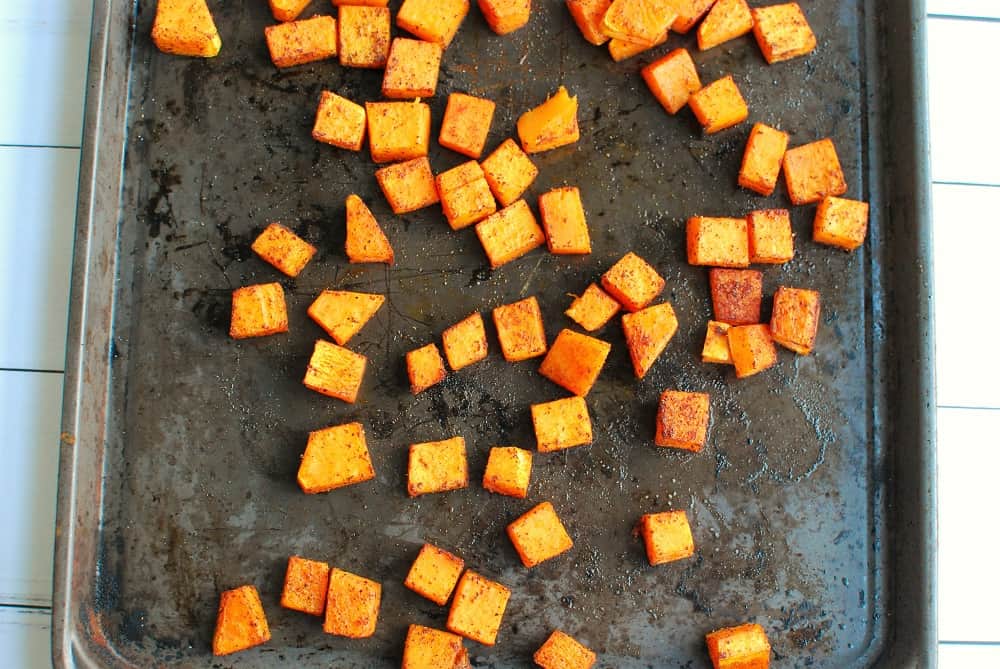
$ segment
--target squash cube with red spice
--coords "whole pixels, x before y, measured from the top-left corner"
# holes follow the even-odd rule
[[[604,16],[611,4],[611,0],[566,0],[567,8],[585,40],[599,47],[610,39],[603,31],[602,23]]]
[[[375,172],[376,180],[395,214],[406,214],[440,202],[429,160],[425,156],[381,168]]]
[[[534,662],[543,669],[591,669],[596,662],[597,658],[596,654],[570,636],[558,630],[554,630],[546,641],[533,655]]]
[[[277,68],[285,68],[331,58],[337,55],[337,22],[332,16],[321,15],[306,19],[265,27],[265,37],[272,61]]]
[[[580,136],[577,116],[578,112],[577,96],[570,96],[565,87],[560,86],[557,91],[542,104],[522,114],[517,120],[517,130],[523,150],[529,154],[552,150],[578,141]]]
[[[338,12],[338,48],[340,64],[345,67],[376,69],[385,67],[390,51],[391,16],[388,7],[353,5],[341,5]]]
[[[328,634],[356,639],[372,637],[375,633],[381,600],[381,585],[374,581],[333,567],[330,572],[326,608],[323,631]]]
[[[662,352],[678,329],[678,322],[673,309],[669,303],[656,304],[636,312],[623,315],[622,320],[623,329],[636,377],[642,379]]]
[[[640,522],[640,527],[646,548],[647,556],[650,564],[654,566],[690,557],[694,555],[694,542],[687,516],[683,509],[652,514],[643,515]]]
[[[357,195],[351,194],[346,199],[346,227],[345,252],[350,263],[359,263],[378,262],[392,265],[394,261],[394,252],[386,236],[368,207]]]
[[[664,32],[662,36],[652,45],[639,44],[623,40],[616,38],[612,38],[608,43],[609,54],[615,62],[619,62],[628,59],[652,49],[666,42],[669,32]]]
[[[794,240],[789,213],[787,209],[756,210],[747,215],[750,262],[755,263],[780,264],[790,261],[794,256]]]
[[[737,377],[743,378],[756,374],[773,366],[777,361],[777,354],[768,325],[760,324],[755,325],[731,326],[728,332],[730,351]]]
[[[445,355],[452,370],[457,371],[474,363],[485,359],[488,353],[488,348],[484,324],[481,314],[476,312],[454,325],[446,329],[442,334],[442,339]]]
[[[820,293],[812,290],[779,286],[774,296],[770,329],[773,340],[779,344],[802,355],[808,355],[813,349],[819,324],[820,308]]]
[[[564,313],[570,318],[586,330],[592,332],[604,327],[607,323],[620,309],[620,304],[613,298],[605,292],[596,284],[590,284],[582,295],[576,297],[568,309]]]
[[[330,342],[317,339],[303,382],[306,387],[325,395],[350,403],[354,403],[362,382],[367,361],[366,357]]]
[[[443,211],[452,230],[459,230],[479,221],[496,212],[497,207],[481,166],[474,159],[437,175],[435,181]]]
[[[367,102],[365,106],[367,115],[369,142],[372,160],[377,163],[411,160],[428,155],[431,126],[431,114],[429,106],[425,103],[417,101],[394,101],[390,102]]]
[[[746,218],[708,217],[697,216],[688,219],[686,227],[688,262],[693,265],[702,265],[741,268],[749,266],[749,243]]]
[[[641,73],[649,89],[668,113],[675,114],[688,103],[690,96],[701,88],[701,83],[694,63],[687,49],[678,48],[643,68]]]
[[[221,656],[245,650],[262,644],[270,640],[271,635],[257,588],[249,584],[232,590],[225,591],[221,594],[212,646],[213,655]]]
[[[156,12],[151,36],[154,43],[160,51],[171,54],[196,57],[214,57],[220,52],[222,44],[218,31],[205,0],[158,0],[156,8]]]
[[[517,362],[544,355],[547,349],[547,344],[540,307],[536,298],[532,296],[511,304],[499,306],[493,310],[493,318],[504,359],[510,362]]]
[[[706,635],[706,644],[714,669],[768,669],[771,651],[771,647],[765,632],[761,626],[756,624],[745,624],[735,627],[719,629]]]
[[[529,20],[531,11],[531,0],[478,0],[479,8],[492,31],[499,35],[504,35],[514,31],[526,25]]]
[[[509,589],[468,569],[462,576],[457,586],[446,624],[448,630],[489,646],[495,644],[501,622],[511,593]]]
[[[525,567],[530,568],[542,562],[562,554],[571,549],[573,542],[550,502],[542,502],[508,525],[507,533]]]
[[[524,200],[519,200],[491,215],[476,225],[476,232],[493,269],[499,267],[526,254],[545,243],[545,234],[538,224],[532,211]]]
[[[320,100],[312,133],[314,139],[340,148],[360,152],[366,131],[366,113],[364,107],[334,93],[329,91],[323,91]]]
[[[384,295],[344,291],[324,290],[310,306],[307,313],[339,345],[344,346],[374,315],[385,302]]]
[[[280,603],[282,607],[316,616],[324,615],[329,579],[330,566],[324,562],[310,560],[297,556],[291,556],[288,561],[283,589]]]
[[[417,394],[444,380],[446,372],[443,360],[436,344],[430,343],[423,347],[410,351],[406,355],[407,369],[412,393]]]
[[[628,252],[602,276],[601,281],[603,288],[628,311],[638,311],[646,306],[661,293],[665,285],[665,281],[650,264],[634,253]]]
[[[446,440],[413,444],[409,450],[408,481],[408,493],[410,497],[433,493],[445,492],[468,487],[468,472],[466,454],[466,446],[464,438],[458,436]]]
[[[534,181],[538,174],[538,169],[523,150],[510,138],[501,143],[481,164],[487,181],[498,202],[503,206],[508,206],[518,200],[521,196]]]
[[[474,159],[479,159],[486,144],[496,105],[493,101],[461,93],[450,93],[445,110],[438,142],[444,147]]]
[[[690,106],[697,119],[702,125],[706,134],[712,134],[739,124],[746,119],[749,113],[746,103],[731,75],[729,75],[710,84],[691,94],[689,101]]]
[[[375,474],[367,444],[363,427],[360,423],[355,422],[310,432],[307,444],[298,472],[297,479],[300,486],[305,493],[312,494],[330,491],[342,487],[374,479]]]
[[[467,655],[461,636],[411,623],[408,629],[403,652],[402,669],[464,669],[467,665]]]
[[[677,0],[675,7],[678,13],[678,17],[671,26],[671,30],[679,34],[686,34],[694,27],[711,8],[715,4],[716,0]]]
[[[386,65],[381,94],[386,98],[397,99],[432,97],[436,90],[443,51],[443,47],[439,43],[398,37],[393,40]]]
[[[397,26],[424,40],[438,43],[445,47],[449,45],[469,11],[470,5],[469,0],[404,0],[396,16]]]
[[[783,169],[788,193],[793,204],[800,205],[818,202],[828,196],[838,196],[847,192],[847,187],[833,140],[826,138],[821,140],[787,150],[783,159]]]
[[[789,137],[787,133],[758,122],[752,128],[744,153],[738,179],[738,185],[765,196],[770,196],[774,191],[781,168]]]
[[[673,0],[613,0],[602,20],[602,31],[610,37],[646,46],[651,46],[668,31],[678,15]]]
[[[562,387],[579,396],[587,395],[600,373],[611,349],[610,343],[565,328],[559,334],[539,368],[539,373]]]
[[[743,325],[759,323],[763,288],[763,274],[757,270],[713,268],[709,272],[709,282],[715,320],[732,325]]]
[[[798,3],[793,2],[752,9],[754,24],[754,35],[765,58],[769,64],[783,61],[809,53],[816,47],[816,38]]]
[[[231,317],[230,336],[235,339],[265,336],[288,331],[288,318],[283,288],[278,282],[241,287],[233,291]]]
[[[313,0],[269,0],[270,7],[275,20],[283,22],[294,21],[310,3]]]
[[[751,11],[745,0],[718,0],[710,10],[698,28],[697,33],[697,39],[700,50],[706,50],[749,33],[753,27],[753,20]]]
[[[706,336],[702,351],[702,361],[706,363],[732,364],[732,359],[729,348],[728,331],[730,327],[728,324],[716,321],[708,321]]]
[[[539,198],[539,208],[549,251],[554,254],[589,254],[591,250],[590,236],[578,187],[560,187],[542,194]]]
[[[813,240],[819,243],[835,246],[848,251],[853,251],[864,243],[868,226],[869,206],[866,202],[828,196],[818,205],[813,228]]]
[[[575,396],[545,403],[531,405],[532,420],[539,452],[551,452],[591,443],[593,439],[592,425],[586,403],[582,397]]]
[[[710,417],[710,401],[707,393],[666,390],[661,394],[657,417],[655,442],[658,446],[679,448],[695,452],[702,450],[706,440]]]
[[[404,582],[406,587],[441,606],[445,605],[452,593],[464,568],[464,560],[444,550],[425,542],[412,565]]]
[[[483,487],[492,492],[518,498],[526,498],[532,465],[532,455],[530,451],[514,447],[495,447],[490,450],[483,480]]]

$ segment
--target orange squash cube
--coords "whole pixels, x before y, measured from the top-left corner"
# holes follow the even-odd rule
[[[754,263],[780,264],[790,261],[794,256],[794,239],[788,210],[782,209],[752,211],[747,217],[750,261]]]
[[[411,498],[425,494],[445,492],[468,487],[468,474],[466,454],[466,446],[464,438],[458,436],[446,440],[413,444],[409,448],[408,482],[408,493]]]
[[[664,32],[662,36],[649,46],[616,38],[612,38],[608,43],[609,54],[615,62],[619,62],[628,59],[652,49],[666,42],[670,32]]]
[[[175,55],[199,57],[214,57],[220,52],[222,43],[219,34],[205,0],[158,0],[151,36],[154,43],[161,52]]]
[[[579,190],[577,187],[560,187],[542,194],[539,198],[539,208],[549,251],[554,254],[589,254],[591,250],[590,238]]]
[[[678,448],[695,452],[699,452],[705,444],[710,418],[710,399],[707,393],[666,390],[661,394],[657,417],[655,440],[657,446]]]
[[[716,0],[678,0],[676,4],[676,9],[678,13],[678,17],[671,26],[671,30],[679,34],[687,34],[697,23],[711,8],[715,4]]]
[[[836,151],[835,146],[831,139],[826,138],[819,141],[797,147],[786,151],[783,161],[783,169],[790,200],[796,205],[815,203],[828,196],[839,196],[847,192],[847,186]]]
[[[375,175],[381,189],[395,214],[404,214],[421,209],[439,202],[439,197],[429,160],[425,156],[383,167],[376,171]]]
[[[864,243],[868,227],[869,205],[865,202],[829,196],[823,199],[817,209],[813,229],[814,242],[835,246],[848,251],[853,251]]]
[[[307,313],[338,345],[343,346],[369,321],[385,302],[384,295],[344,291],[324,290],[310,306]]]
[[[771,322],[770,326],[772,339],[779,344],[801,355],[808,355],[813,349],[819,324],[820,310],[820,295],[817,291],[779,286],[774,296]]]
[[[329,579],[330,568],[327,563],[305,559],[298,556],[291,556],[288,562],[281,600],[282,607],[316,616],[323,616],[325,609]]]
[[[332,343],[317,339],[303,382],[306,387],[322,394],[339,399],[348,403],[354,403],[362,382],[367,361],[366,357]]]
[[[781,168],[782,162],[788,143],[789,137],[786,133],[761,123],[756,123],[752,128],[743,157],[738,179],[739,186],[769,197],[774,191]]]
[[[270,7],[275,20],[283,22],[294,21],[309,4],[313,0],[269,0]]]
[[[719,629],[706,635],[706,643],[714,669],[768,669],[771,650],[770,644],[765,632],[761,626],[756,624],[745,624],[736,627]]]
[[[450,93],[445,111],[439,138],[439,145],[474,159],[479,159],[486,144],[496,105],[493,101],[460,93]]]
[[[493,318],[504,358],[509,362],[517,362],[544,355],[547,349],[547,344],[540,307],[535,296],[511,304],[499,306],[493,310]]]
[[[365,108],[349,100],[329,91],[322,91],[312,134],[313,139],[341,148],[359,152],[363,143],[367,125]]]
[[[620,309],[619,303],[604,291],[596,284],[590,284],[582,295],[576,297],[570,306],[564,313],[587,331],[592,332],[604,327],[607,323]]]
[[[488,646],[495,644],[505,609],[511,593],[509,589],[468,569],[462,576],[457,586],[446,624],[448,630]]]
[[[360,423],[355,422],[310,432],[306,448],[298,471],[297,480],[304,493],[313,494],[330,491],[342,487],[372,480],[375,474],[367,444],[363,427]]]
[[[457,371],[474,363],[485,359],[488,353],[488,348],[484,324],[481,314],[476,312],[454,325],[446,329],[442,334],[442,339],[445,355],[452,370]]]
[[[306,19],[265,27],[265,36],[271,59],[276,67],[285,68],[331,58],[337,55],[337,22],[332,16],[321,15]]]
[[[508,206],[518,200],[521,196],[534,181],[538,174],[538,169],[530,159],[512,139],[507,139],[489,156],[481,164],[487,181],[498,202],[503,206]]]
[[[526,25],[529,20],[531,11],[531,0],[478,0],[478,6],[491,30],[499,35],[504,35],[514,31]]]
[[[531,405],[532,420],[539,452],[551,452],[592,443],[593,438],[591,421],[585,400],[581,397],[576,396],[545,403]]]
[[[267,642],[271,637],[267,621],[257,589],[250,584],[221,593],[213,641],[212,653],[216,656],[222,656],[248,649]]]
[[[718,0],[710,10],[698,28],[697,35],[699,49],[703,51],[744,35],[750,32],[753,27],[753,20],[750,9],[745,0]]]
[[[754,24],[754,35],[765,58],[770,65],[812,52],[816,45],[816,39],[798,3],[793,2],[784,4],[752,9]]]
[[[386,66],[382,87],[382,95],[387,98],[403,99],[412,98],[432,97],[435,93],[438,81],[443,48],[439,43],[397,37],[393,39]]]
[[[439,43],[445,48],[449,45],[469,11],[470,5],[469,0],[404,0],[396,16],[397,26],[423,40]]]
[[[611,344],[603,341],[565,328],[559,334],[539,368],[539,373],[576,395],[583,396],[587,395],[600,373],[611,349]]]
[[[341,5],[338,12],[338,52],[341,66],[371,69],[385,68],[390,51],[391,14],[387,6]]]
[[[404,586],[441,606],[446,604],[454,589],[464,568],[464,562],[461,558],[425,542],[412,565],[404,582]]]
[[[372,160],[377,163],[404,161],[426,156],[429,148],[431,117],[429,105],[418,101],[406,102],[396,101],[394,102],[367,102],[365,106],[367,115],[369,142]]]
[[[467,656],[461,637],[457,635],[427,627],[411,624],[408,629],[403,652],[402,669],[463,669],[462,658]]]
[[[603,18],[611,4],[611,0],[566,0],[567,8],[585,40],[597,46],[602,45],[610,39],[603,31]]]
[[[572,548],[573,542],[550,502],[542,502],[508,525],[507,533],[525,567],[529,568],[564,553]]]
[[[356,639],[372,637],[375,633],[381,600],[381,585],[374,581],[333,567],[330,572],[326,612],[322,631],[328,634]]]
[[[705,363],[732,364],[732,359],[729,348],[728,331],[730,327],[728,324],[715,321],[708,321],[706,336],[702,352],[702,361]]]
[[[693,538],[686,514],[683,510],[671,511],[645,515],[641,517],[640,526],[650,564],[654,566],[694,556],[694,543]]]
[[[602,21],[602,31],[610,37],[641,45],[651,46],[667,32],[678,16],[674,0],[613,0]]]
[[[533,655],[534,662],[543,669],[591,669],[596,662],[597,657],[595,653],[568,635],[555,629],[546,641]]]
[[[760,316],[763,286],[763,275],[760,271],[754,270],[713,268],[709,272],[709,280],[715,320],[732,325],[743,325],[760,323]]]
[[[700,265],[741,268],[749,266],[749,243],[746,218],[702,217],[698,216],[688,219],[686,227],[688,263],[694,265]]]
[[[476,232],[493,269],[499,267],[526,254],[545,243],[545,235],[535,218],[530,208],[524,200],[519,200],[491,215],[476,225]]]
[[[288,331],[288,319],[283,289],[279,283],[270,283],[242,287],[233,291],[231,317],[230,336],[235,339],[264,336]]]
[[[394,252],[386,236],[368,207],[357,195],[351,194],[346,198],[346,232],[345,251],[349,262],[355,263],[381,262],[391,266],[394,261]]]
[[[668,303],[657,304],[636,312],[623,315],[622,320],[623,329],[636,377],[643,378],[677,331],[678,323],[672,306]]]
[[[285,226],[275,222],[270,224],[254,241],[251,248],[258,256],[288,276],[296,277],[316,253],[316,248],[298,236]]]
[[[602,275],[601,283],[605,291],[629,311],[638,311],[646,306],[661,293],[665,285],[665,281],[650,264],[634,253],[629,252]]]
[[[517,130],[523,150],[529,154],[543,152],[571,144],[579,140],[579,129],[577,117],[578,103],[576,96],[570,97],[564,86],[560,86],[556,93],[539,106],[521,115],[517,122]]]
[[[444,214],[452,230],[459,230],[479,221],[496,212],[497,207],[481,166],[473,160],[439,174],[434,178]]]
[[[693,112],[703,127],[706,134],[712,134],[734,126],[745,120],[749,113],[746,104],[731,74],[710,84],[691,94],[689,104]]]
[[[483,480],[483,487],[492,492],[522,499],[526,497],[529,483],[532,465],[532,455],[530,451],[514,447],[495,447],[490,450]]]
[[[701,83],[694,63],[687,49],[678,48],[643,68],[641,73],[649,89],[668,113],[675,114],[687,104],[691,94],[701,89]]]
[[[407,369],[412,393],[417,394],[444,380],[446,373],[443,360],[436,344],[430,343],[423,347],[410,351],[406,355]]]
[[[735,326],[729,328],[728,334],[730,350],[737,377],[743,378],[756,374],[773,366],[777,361],[777,355],[768,325],[757,324],[753,325]]]

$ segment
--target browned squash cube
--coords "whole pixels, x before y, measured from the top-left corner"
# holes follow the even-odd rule
[[[431,125],[431,114],[429,106],[425,103],[417,101],[393,101],[391,102],[367,102],[365,106],[367,115],[369,142],[372,160],[377,163],[405,161],[428,155]],[[433,176],[430,184],[433,188]]]
[[[771,651],[770,643],[763,628],[756,624],[746,624],[735,627],[719,629],[706,635],[706,643],[714,669],[768,669]]]
[[[408,629],[403,652],[402,669],[462,669],[462,658],[467,656],[460,636],[446,632],[418,625],[411,624]]]
[[[445,111],[438,142],[444,147],[477,160],[485,147],[496,106],[493,101],[460,93],[450,93]]]
[[[777,353],[775,349],[769,327],[762,324],[755,325],[733,326],[728,331],[730,350],[737,377],[743,378],[756,374],[769,368],[777,363]]]
[[[344,346],[374,315],[385,302],[384,295],[344,291],[325,290],[310,306],[307,313],[338,345]]]
[[[366,131],[366,113],[364,107],[329,91],[322,91],[312,135],[314,139],[340,148],[360,152]]]
[[[538,174],[538,169],[524,151],[511,139],[507,139],[481,163],[488,183],[498,202],[503,206],[508,206],[518,200],[521,196],[534,181]]]
[[[392,265],[394,261],[394,252],[386,236],[368,207],[357,195],[351,194],[346,198],[346,232],[345,251],[350,263],[362,263],[377,262]]]
[[[364,430],[362,424],[355,422],[310,432],[307,444],[298,472],[297,480],[303,491],[308,494],[320,493],[374,479],[375,474],[366,442]]]
[[[686,229],[688,262],[693,265],[701,265],[742,268],[749,266],[749,243],[746,218],[704,217],[688,218]]]
[[[669,303],[656,304],[636,312],[623,315],[622,320],[623,329],[635,373],[638,378],[643,378],[655,361],[662,353],[678,329],[678,322],[673,309]]]
[[[706,50],[749,33],[753,27],[753,20],[750,9],[745,0],[718,0],[710,10],[698,28],[697,33],[697,39],[700,50]]]
[[[752,129],[745,150],[738,178],[738,185],[765,196],[770,196],[774,191],[781,168],[783,158],[787,148],[789,137],[787,133],[761,123],[756,123]]]
[[[564,313],[586,330],[592,332],[604,327],[607,323],[620,309],[619,303],[604,291],[596,284],[591,284],[582,295],[575,298],[570,307]]]
[[[729,348],[728,331],[730,327],[728,324],[715,321],[708,321],[706,336],[702,352],[702,361],[706,363],[732,364],[732,359]]]
[[[726,269],[714,268],[709,271],[709,280],[715,320],[734,325],[743,325],[759,323],[761,307],[763,274],[756,270]]]
[[[779,264],[790,261],[794,256],[794,240],[789,213],[787,209],[756,210],[747,215],[750,262],[755,263]]]
[[[539,452],[551,452],[592,443],[593,437],[591,422],[585,399],[575,396],[545,403],[531,405],[532,420]]]
[[[338,47],[340,64],[345,67],[376,69],[385,67],[389,56],[390,44],[391,15],[388,7],[349,5],[341,5],[338,12]]]
[[[596,662],[597,657],[595,653],[575,640],[570,636],[558,630],[554,630],[546,641],[533,655],[534,662],[543,669],[591,669]]]
[[[476,312],[458,323],[446,329],[442,334],[442,341],[446,358],[453,371],[458,371],[463,368],[486,358],[488,350],[484,324],[481,314]]]
[[[820,295],[817,291],[779,286],[774,296],[771,322],[770,326],[772,339],[781,345],[802,355],[808,355],[813,349],[819,324],[820,310]]]
[[[687,104],[690,96],[701,88],[701,83],[694,63],[687,49],[678,48],[643,68],[641,73],[649,89],[668,113],[675,114]]]
[[[468,569],[464,574],[458,584],[447,620],[446,627],[453,632],[488,646],[495,644],[506,606],[511,593],[509,589]]]
[[[483,480],[484,488],[492,492],[522,499],[526,497],[530,478],[532,463],[532,455],[530,451],[514,447],[494,447],[490,451]]]
[[[412,393],[417,394],[444,380],[446,372],[443,360],[436,344],[430,343],[425,346],[407,353],[406,358],[407,369]]]
[[[514,303],[497,307],[493,311],[493,318],[504,359],[510,362],[517,362],[544,355],[547,349],[547,344],[540,307],[536,298],[533,296]]]
[[[382,95],[387,98],[398,99],[432,97],[436,91],[443,49],[440,43],[396,37],[392,42],[382,86]]]
[[[443,211],[452,229],[458,230],[480,221],[497,211],[497,207],[481,166],[473,160],[439,174],[435,180]]]
[[[285,274],[291,277],[296,277],[310,260],[316,252],[316,248],[298,236],[285,226],[275,222],[270,224],[254,241],[251,248],[258,256]]]
[[[312,0],[269,0],[270,7],[275,20],[285,22],[292,21],[296,19]]]
[[[539,208],[546,236],[549,251],[554,254],[589,254],[591,250],[590,238],[579,189],[575,187],[560,187],[542,194],[539,198]]]
[[[585,40],[599,47],[611,38],[603,32],[602,21],[611,3],[611,0],[566,0],[567,8]]]
[[[375,175],[381,189],[394,213],[403,215],[440,202],[429,160],[425,156],[384,167],[376,171]]]
[[[745,120],[749,113],[746,103],[731,75],[729,75],[706,86],[691,94],[689,102],[691,109],[703,127],[706,134],[712,134],[734,126]]]
[[[248,649],[267,642],[271,636],[267,621],[257,589],[250,584],[226,591],[221,594],[213,640],[213,655],[222,656]]]
[[[441,606],[446,604],[454,589],[464,568],[464,562],[461,558],[425,542],[411,567],[404,582],[406,587]]]
[[[163,52],[176,55],[200,57],[214,57],[221,51],[221,39],[205,0],[158,0],[152,33],[152,39],[157,48]]]
[[[818,202],[828,196],[840,196],[848,190],[834,144],[831,139],[827,138],[815,142],[787,150],[783,159],[783,169],[788,193],[793,204],[800,205]]]
[[[519,200],[491,215],[476,225],[476,233],[493,268],[499,267],[526,254],[545,243],[545,234],[538,224],[530,208],[524,200]]]
[[[829,196],[824,198],[818,207],[814,221],[813,238],[816,242],[838,247],[848,251],[853,251],[864,243],[868,226],[869,205],[865,202]]]
[[[654,566],[690,557],[694,555],[694,542],[686,514],[683,510],[671,511],[644,515],[640,521],[641,531],[645,543],[648,561]]]
[[[695,452],[701,451],[705,443],[710,419],[710,401],[707,393],[666,390],[661,394],[657,419],[655,442],[658,446],[678,448]]]
[[[542,502],[508,525],[507,533],[525,567],[530,568],[542,562],[562,554],[571,549],[574,544],[550,502]]]
[[[531,0],[478,0],[478,5],[491,30],[499,35],[504,35],[514,31],[526,25],[530,17],[531,9]]]
[[[322,616],[325,610],[330,568],[328,564],[324,562],[310,560],[296,556],[291,556],[288,562],[281,600],[282,607],[316,616]]]
[[[440,43],[444,48],[449,45],[467,14],[470,6],[469,0],[404,0],[396,16],[397,26],[415,35],[423,40]]]
[[[646,306],[661,293],[665,285],[665,281],[650,264],[634,253],[629,252],[607,271],[602,277],[601,282],[604,290],[629,311],[638,311]]]
[[[816,39],[798,3],[793,2],[752,9],[754,24],[754,35],[766,60],[771,64],[807,54],[816,47]]]
[[[265,27],[265,37],[272,61],[277,68],[285,68],[331,58],[337,55],[337,22],[332,16],[320,15],[311,18]]]
[[[354,403],[363,380],[367,358],[335,344],[317,339],[303,382],[306,387],[325,395],[350,403]]]
[[[442,441],[418,443],[410,446],[409,453],[408,482],[408,495],[414,497],[425,494],[443,492],[464,488],[468,486],[468,473],[466,455],[466,447],[464,438],[458,436]]]
[[[381,585],[374,581],[333,567],[330,572],[326,612],[322,631],[328,634],[356,639],[372,637],[375,633],[381,600]]]
[[[603,341],[565,328],[560,332],[538,370],[542,375],[580,397],[587,395],[600,373],[611,349],[611,344]]]
[[[230,335],[234,339],[264,336],[288,331],[288,319],[283,289],[279,283],[271,283],[247,286],[233,290]]]

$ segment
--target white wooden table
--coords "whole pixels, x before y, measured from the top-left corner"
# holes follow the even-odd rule
[[[70,269],[82,127],[83,97],[91,12],[88,0],[0,0],[0,203],[0,432],[4,436],[0,515],[0,667],[49,667],[54,502]],[[1000,327],[996,271],[1000,234],[1000,88],[996,84],[1000,57],[1000,0],[929,0],[930,22],[929,38],[936,279],[940,504],[940,658],[943,669],[1000,667],[1000,582],[994,571],[1000,550],[996,516],[1000,502],[1000,360],[996,340]]]

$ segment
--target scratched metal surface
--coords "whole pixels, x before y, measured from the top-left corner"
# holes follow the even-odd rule
[[[401,582],[422,541],[443,545],[514,591],[495,648],[468,642],[474,667],[522,667],[553,628],[565,629],[599,653],[601,667],[706,667],[703,634],[717,627],[755,620],[767,628],[780,667],[868,667],[899,634],[888,625],[886,406],[897,390],[889,371],[893,343],[885,337],[882,204],[877,181],[884,169],[870,126],[874,68],[866,57],[879,21],[863,1],[833,2],[802,2],[820,41],[815,54],[769,68],[750,36],[698,54],[691,34],[620,65],[581,39],[561,3],[537,3],[529,27],[503,38],[490,33],[475,7],[446,55],[433,108],[436,134],[448,92],[463,91],[492,98],[498,104],[487,151],[514,132],[514,120],[561,84],[580,97],[581,142],[534,158],[542,172],[527,198],[559,185],[580,185],[593,239],[593,254],[571,259],[539,251],[491,272],[472,229],[451,233],[437,207],[393,217],[376,185],[370,156],[332,149],[309,138],[319,92],[329,88],[357,101],[377,99],[381,72],[344,69],[332,61],[277,72],[268,59],[261,31],[271,20],[265,3],[211,3],[225,43],[220,57],[207,61],[164,56],[147,40],[155,3],[140,1],[135,17],[111,346],[107,438],[92,598],[79,612],[110,666],[398,666],[408,623],[443,627],[447,611],[406,590]],[[814,355],[801,358],[783,350],[775,370],[738,382],[727,367],[700,364],[699,353],[710,308],[706,270],[685,263],[683,225],[690,215],[739,215],[754,208],[788,206],[783,186],[768,200],[735,188],[735,177],[751,122],[706,138],[688,110],[669,118],[648,94],[637,72],[640,66],[677,45],[691,47],[704,83],[733,73],[755,120],[783,127],[796,145],[830,135],[837,144],[852,197],[874,198],[870,242],[859,253],[845,254],[810,243],[811,206],[792,210],[798,250],[793,263],[763,269],[766,296],[780,284],[820,289],[824,314]],[[597,335],[613,343],[607,366],[587,400],[595,427],[594,445],[538,456],[527,501],[487,494],[479,484],[489,446],[513,444],[534,448],[528,405],[566,395],[537,374],[538,361],[506,364],[490,327],[490,357],[415,398],[408,391],[402,356],[470,313],[536,294],[542,306],[549,340],[571,323],[562,313],[571,299],[629,249],[648,259],[668,281],[665,293],[681,320],[678,334],[644,381],[634,379],[617,320]],[[326,287],[386,293],[389,302],[348,346],[370,358],[358,404],[349,405],[312,393],[300,383],[314,340],[323,334],[306,316],[307,305]],[[383,583],[383,604],[375,637],[355,642],[323,634],[319,620],[278,607],[285,562],[292,553],[323,560]],[[365,423],[377,479],[317,497],[301,494],[294,477],[309,430],[354,420]],[[262,594],[274,639],[264,646],[221,661],[211,658],[210,645],[219,591],[252,582]],[[408,443],[464,435],[469,447],[471,485],[467,490],[409,500],[404,487]],[[699,455],[653,447],[657,394],[668,388],[708,391],[713,415],[708,446]],[[227,336],[231,290],[239,285],[280,280],[288,297],[291,334],[237,342]],[[503,531],[506,524],[543,499],[552,501],[576,542],[571,552],[529,571],[521,566]],[[688,510],[698,550],[694,558],[653,569],[632,529],[640,514],[672,508]],[[348,265],[344,256],[344,198],[354,192],[369,203],[397,250],[395,267]],[[249,244],[268,221],[283,221],[320,250],[298,279],[289,280],[252,255]],[[436,172],[464,160],[433,143],[430,158]]]

